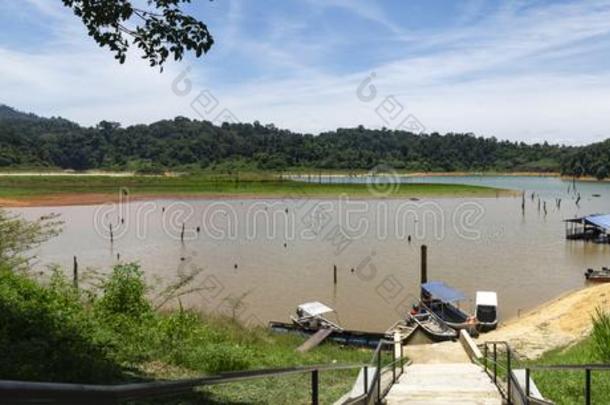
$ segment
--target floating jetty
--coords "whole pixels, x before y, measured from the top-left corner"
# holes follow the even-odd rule
[[[599,243],[610,243],[610,214],[596,214],[592,215],[564,220],[565,224],[566,239],[571,240],[578,240],[593,241]]]

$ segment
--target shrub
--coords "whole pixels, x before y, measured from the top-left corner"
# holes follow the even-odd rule
[[[103,293],[101,297],[96,303],[96,309],[103,314],[112,315],[124,315],[132,317],[139,317],[151,313],[152,307],[145,297],[146,289],[142,271],[137,263],[115,265],[109,279],[103,283],[102,290]]]
[[[601,308],[597,308],[594,316],[593,317],[593,325],[592,336],[595,350],[602,361],[606,362],[610,361],[610,313],[604,312]]]
[[[104,382],[117,380],[121,374],[121,368],[112,360],[107,342],[95,333],[96,325],[78,299],[78,294],[67,288],[59,273],[55,274],[49,287],[42,286],[23,275],[6,268],[0,268],[0,360],[0,378],[7,379],[76,382]]]

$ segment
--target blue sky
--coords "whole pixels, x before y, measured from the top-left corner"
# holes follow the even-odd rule
[[[119,121],[125,125],[151,122],[180,115],[198,119],[221,120],[230,112],[232,119],[268,123],[298,131],[315,133],[336,128],[358,126],[400,128],[404,117],[413,117],[429,132],[466,132],[512,140],[582,144],[610,137],[610,1],[436,1],[284,0],[280,1],[194,0],[187,10],[207,23],[217,42],[208,55],[200,59],[189,57],[180,63],[170,63],[162,74],[150,68],[133,52],[125,65],[118,65],[107,50],[99,48],[86,34],[79,21],[57,0],[3,0],[0,5],[0,102],[44,115],[60,115],[89,126],[103,119]],[[370,91],[372,85],[376,96],[371,100],[359,97],[358,88]],[[188,79],[190,91],[175,92],[176,87],[184,89]],[[204,108],[202,100],[213,101]],[[360,84],[373,74],[372,81]]]

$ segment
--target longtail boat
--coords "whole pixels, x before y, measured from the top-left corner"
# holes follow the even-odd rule
[[[309,302],[298,306],[296,312],[296,316],[291,316],[292,323],[272,321],[267,324],[272,331],[280,333],[293,333],[307,337],[318,334],[322,340],[314,342],[317,346],[324,339],[328,339],[340,344],[364,347],[376,347],[381,339],[392,339],[394,331],[399,331],[404,340],[415,328],[414,326],[399,325],[392,328],[385,332],[373,332],[357,330],[346,330],[336,323],[328,319],[325,315],[336,312],[333,309],[319,302]],[[309,350],[311,347],[305,347],[301,350]]]

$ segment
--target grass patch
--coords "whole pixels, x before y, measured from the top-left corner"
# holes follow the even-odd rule
[[[598,308],[593,318],[593,329],[591,335],[582,341],[572,346],[547,352],[539,360],[527,362],[521,366],[550,365],[609,364],[610,360],[610,314],[604,312]],[[585,370],[548,371],[544,370],[532,370],[531,375],[544,397],[550,399],[558,404],[565,404],[584,403],[585,375]],[[610,397],[610,370],[592,370],[591,377],[591,393],[592,403],[598,404],[607,403]]]
[[[22,199],[52,195],[94,193],[117,195],[122,188],[126,188],[131,195],[202,195],[235,196],[244,195],[298,198],[347,195],[357,197],[376,197],[366,184],[321,184],[279,179],[273,176],[257,173],[235,175],[189,175],[173,177],[155,176],[136,176],[122,177],[100,176],[0,176],[0,197]],[[452,184],[437,184],[412,183],[393,185],[385,196],[390,197],[457,196],[491,196],[506,195],[507,191],[489,187]]]
[[[535,371],[531,372],[532,377],[544,397],[549,399],[558,404],[569,404],[584,403],[585,370],[561,371]],[[532,366],[537,365],[580,364],[602,363],[601,359],[598,354],[592,336],[568,348],[554,350],[547,353],[540,359],[523,364],[523,366],[528,364]],[[597,404],[607,403],[610,393],[610,371],[592,371],[592,403]]]
[[[75,291],[71,284],[57,271],[44,284],[6,267],[0,270],[0,379],[92,383],[119,383],[167,378],[181,378],[237,370],[319,364],[360,364],[370,360],[371,350],[346,348],[333,344],[324,344],[309,353],[301,354],[294,350],[303,340],[296,336],[271,334],[264,328],[246,328],[231,319],[207,316],[184,309],[163,313],[156,311],[147,299],[141,271],[136,264],[116,265],[111,274],[96,291]],[[274,378],[207,388],[177,400],[168,400],[167,403],[308,403],[310,392],[310,374],[281,378]],[[355,380],[357,370],[320,373],[320,393],[322,403],[330,403],[349,390]]]

